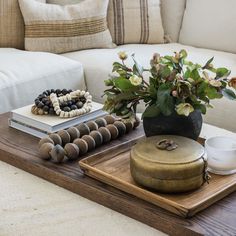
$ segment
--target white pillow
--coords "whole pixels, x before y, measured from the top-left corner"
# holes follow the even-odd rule
[[[187,3],[183,21],[182,28],[180,32],[179,42],[183,44],[199,47],[212,49],[234,53],[236,53],[236,12],[235,14],[236,6],[236,0],[187,0]]]

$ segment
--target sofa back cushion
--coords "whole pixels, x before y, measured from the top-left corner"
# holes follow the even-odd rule
[[[164,43],[164,34],[160,10],[160,0],[132,0],[134,1],[126,0],[110,0],[109,4],[108,13],[108,24],[113,40],[113,42],[119,45],[130,43],[152,44],[157,43]]]
[[[161,10],[163,26],[165,34],[165,39],[166,37],[167,42],[178,42],[179,34],[181,28],[184,12],[185,10],[186,0],[161,0]]]
[[[64,5],[75,4],[80,2],[84,0],[47,0],[47,3],[52,4]]]
[[[24,49],[24,23],[22,15],[19,6],[18,0],[0,0],[0,47],[10,47],[20,49]],[[47,0],[39,0],[38,1],[44,2]]]
[[[179,42],[181,43],[198,47],[213,49],[227,52],[236,53],[236,16],[235,12],[236,6],[236,0],[197,0],[187,0],[186,8],[183,21],[182,28],[180,34]]]
[[[97,48],[108,48],[113,47],[111,36],[107,26],[106,14],[107,15],[108,0],[87,0],[77,4],[65,6],[61,6],[52,4],[39,3],[33,0],[19,0],[20,5],[25,23],[25,49],[32,51],[45,51],[55,53],[62,53],[84,49]]]

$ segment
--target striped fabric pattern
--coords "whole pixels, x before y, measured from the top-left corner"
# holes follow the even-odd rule
[[[0,0],[0,47],[10,47],[20,49],[24,49],[24,23],[22,15],[20,9],[19,5],[18,0]],[[44,2],[47,0],[36,0],[39,1]]]
[[[25,49],[32,51],[43,51],[55,53],[62,53],[84,49],[97,48],[109,48],[113,47],[112,39],[107,26],[107,14],[108,0],[88,0],[72,5],[62,6],[50,4],[44,4],[36,2],[33,0],[19,0],[21,9],[25,23]]]
[[[118,45],[129,43],[151,44],[160,43],[164,43],[164,34],[162,24],[160,6],[160,0],[110,0],[108,11],[108,23],[114,43]]]

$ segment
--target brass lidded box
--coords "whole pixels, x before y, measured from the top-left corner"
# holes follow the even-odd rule
[[[203,185],[207,178],[206,163],[203,157],[204,153],[204,147],[197,142],[191,139],[179,136],[165,135],[158,136],[154,136],[143,139],[134,146],[131,151],[130,166],[131,174],[134,180],[139,184],[148,188],[154,189],[161,192],[168,193],[176,193],[190,191],[198,188]],[[172,151],[162,150],[157,147],[158,144],[164,140],[170,140],[178,147]]]

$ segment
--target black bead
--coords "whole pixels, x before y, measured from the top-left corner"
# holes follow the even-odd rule
[[[37,107],[40,108],[41,108],[45,105],[41,102],[40,101]]]
[[[54,115],[55,113],[53,108],[50,108],[49,110],[49,114]]]
[[[65,112],[70,112],[71,111],[70,107],[64,107],[63,110]]]
[[[68,101],[67,103],[69,107],[73,105],[72,101]]]
[[[51,92],[49,93],[55,93],[56,92],[55,89],[51,89]]]
[[[49,111],[49,107],[48,106],[44,106],[43,109],[45,112]]]
[[[71,108],[71,110],[75,110],[79,108],[75,105],[72,105]]]
[[[57,94],[61,94],[61,90],[59,89],[57,89],[56,92]]]
[[[48,103],[48,98],[43,98],[42,101],[45,105],[47,101]]]
[[[83,103],[79,101],[79,102],[76,103],[76,105],[78,108],[82,108],[83,107]]]
[[[62,92],[63,95],[66,95],[68,93],[67,89],[63,89]]]

